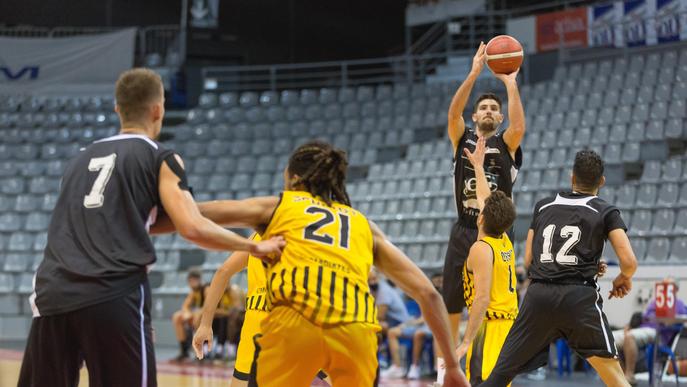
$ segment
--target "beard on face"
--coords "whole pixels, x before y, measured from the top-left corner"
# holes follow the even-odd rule
[[[494,131],[497,127],[497,122],[494,120],[487,120],[483,119],[482,121],[478,123],[477,127],[481,130],[480,131],[488,133]]]

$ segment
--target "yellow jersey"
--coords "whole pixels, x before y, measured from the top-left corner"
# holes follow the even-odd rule
[[[286,244],[280,260],[269,266],[267,274],[269,299],[272,306],[286,305],[294,309],[310,321],[319,326],[355,322],[377,323],[377,314],[374,298],[370,292],[367,281],[373,261],[373,238],[368,220],[358,211],[348,206],[335,202],[329,205],[307,192],[299,191],[285,191],[262,238],[280,235],[286,239]]]
[[[514,320],[518,313],[518,300],[515,287],[517,283],[515,269],[515,257],[512,244],[508,236],[504,233],[500,238],[496,238],[485,236],[481,240],[489,245],[493,252],[493,259],[492,282],[490,293],[490,299],[485,318],[488,320],[499,319]],[[474,285],[474,274],[468,270],[466,263],[463,270],[464,281],[464,295],[468,309],[470,310],[474,301],[475,292]]]
[[[269,308],[266,291],[266,269],[260,259],[249,255],[247,267],[247,281],[246,310],[269,311]],[[261,238],[259,234],[255,233],[252,238],[254,240],[260,242]]]

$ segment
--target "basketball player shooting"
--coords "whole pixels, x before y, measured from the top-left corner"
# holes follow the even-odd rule
[[[463,151],[474,152],[479,137],[486,138],[485,173],[491,191],[499,190],[512,199],[512,190],[518,170],[522,163],[522,153],[520,145],[525,132],[525,118],[516,80],[518,71],[508,74],[493,74],[505,84],[508,100],[509,126],[502,132],[497,131],[504,118],[501,112],[501,100],[494,94],[483,94],[478,97],[472,113],[474,128],[466,127],[463,114],[473,87],[484,66],[486,57],[486,46],[481,43],[473,59],[472,69],[453,97],[448,114],[448,133],[452,146],[454,158],[454,166],[455,196],[458,219],[452,228],[444,266],[444,300],[450,316],[452,333],[456,339],[464,306],[462,270],[470,249],[478,235],[477,219],[479,212],[477,201],[475,172]]]

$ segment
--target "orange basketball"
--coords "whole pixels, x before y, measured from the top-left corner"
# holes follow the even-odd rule
[[[486,62],[489,67],[494,73],[507,74],[514,72],[519,68],[523,60],[523,49],[520,43],[514,38],[508,35],[500,35],[491,39],[486,46]]]

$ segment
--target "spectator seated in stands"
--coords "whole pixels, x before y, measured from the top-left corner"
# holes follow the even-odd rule
[[[229,281],[221,298],[213,320],[212,327],[216,341],[214,359],[223,359],[227,356],[235,355],[241,328],[242,328],[245,312],[244,296],[242,291],[238,285],[232,285]],[[228,340],[230,349],[226,344]]]
[[[392,366],[389,370],[403,369],[400,358],[400,351],[399,338],[412,338],[412,363],[406,376],[408,379],[415,380],[420,379],[421,375],[420,361],[425,339],[433,337],[431,331],[425,322],[423,316],[417,318],[411,319],[399,325],[388,330],[388,341],[392,362]],[[432,276],[431,280],[439,292],[441,292],[443,277],[442,273],[437,273]],[[391,375],[384,375],[387,377],[402,377],[402,374],[396,372]]]
[[[680,332],[681,324],[667,326],[656,323],[656,302],[654,298],[647,306],[646,309],[642,315],[633,316],[628,326],[621,330],[617,330],[613,332],[614,340],[619,350],[623,352],[624,361],[621,362],[625,371],[626,378],[630,384],[636,385],[635,373],[639,350],[645,348],[655,340],[657,331],[659,332],[662,343],[666,344],[670,344],[675,335]],[[676,314],[687,314],[687,307],[682,300],[676,299]],[[678,285],[673,278],[668,277],[663,281],[674,283],[677,291]]]
[[[375,298],[377,307],[377,317],[382,329],[382,335],[386,336],[389,330],[409,321],[411,318],[404,303],[402,293],[394,287],[373,268],[370,273],[368,281],[372,294]],[[400,366],[394,364],[386,370],[382,372],[382,377],[402,377],[406,374]]]
[[[180,346],[180,354],[174,359],[177,361],[183,361],[189,357],[190,342],[193,330],[198,326],[200,320],[202,308],[206,296],[205,292],[206,288],[202,283],[202,275],[200,271],[195,269],[191,269],[188,274],[187,279],[190,290],[183,303],[181,309],[173,314],[172,319],[176,336]]]

